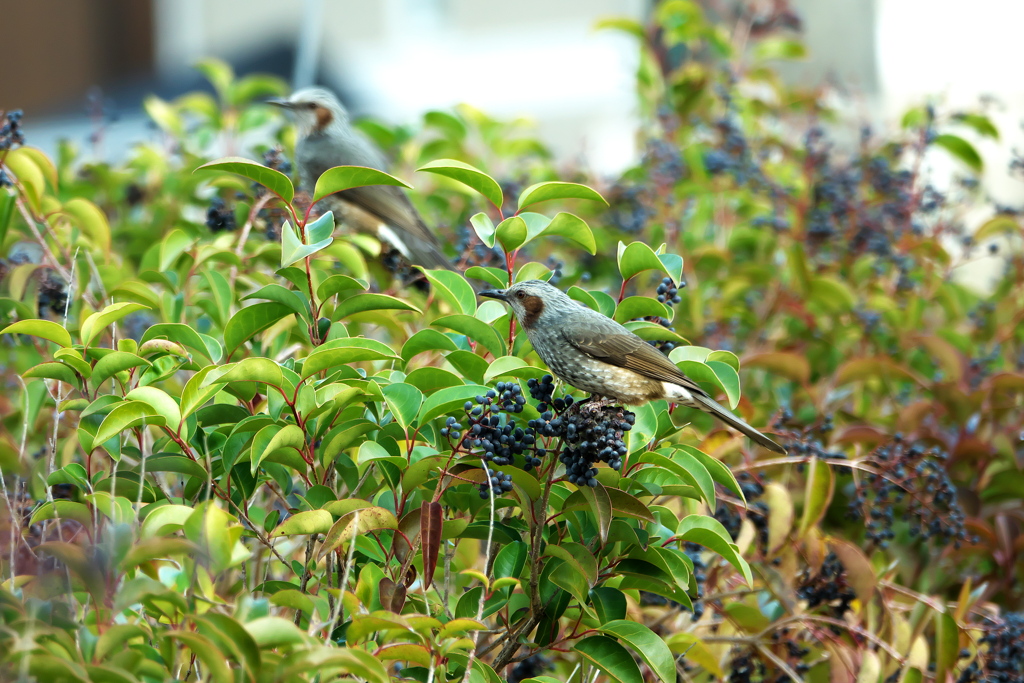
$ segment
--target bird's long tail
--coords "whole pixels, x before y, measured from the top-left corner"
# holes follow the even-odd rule
[[[784,455],[788,454],[785,449],[748,424],[712,398],[694,393],[692,399],[699,405],[695,407],[714,416],[748,437],[756,443],[772,451]]]

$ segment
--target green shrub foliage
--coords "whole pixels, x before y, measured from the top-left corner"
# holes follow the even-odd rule
[[[0,140],[3,390],[0,396],[0,678],[21,681],[620,681],[1021,681],[1024,674],[1022,451],[1024,261],[1017,213],[1002,208],[971,237],[963,229],[966,211],[988,206],[977,180],[983,161],[971,142],[999,135],[985,114],[912,110],[894,134],[854,134],[818,93],[787,87],[771,65],[804,54],[781,15],[745,17],[731,34],[689,1],[659,3],[650,26],[612,20],[602,28],[630,33],[638,42],[643,161],[615,180],[557,167],[527,128],[466,108],[428,112],[416,127],[360,124],[394,159],[393,175],[356,167],[332,168],[310,189],[292,185],[293,131],[261,102],[286,87],[268,76],[237,77],[216,60],[199,65],[215,91],[145,103],[160,134],[115,165],[65,145],[54,160],[32,147],[17,112],[6,113]],[[552,379],[501,303],[477,298],[475,289],[544,278],[658,346],[718,399],[783,441],[789,456],[770,455],[698,412],[662,403],[579,411],[580,393]],[[403,184],[465,274],[410,269],[389,246],[344,227],[318,200],[343,188]],[[958,165],[958,180],[939,191],[922,169],[943,155]],[[984,295],[961,283],[960,266],[986,256]]]

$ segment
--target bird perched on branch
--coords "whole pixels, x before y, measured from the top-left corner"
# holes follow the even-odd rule
[[[320,175],[330,168],[346,165],[361,166],[387,171],[387,164],[383,155],[372,142],[352,127],[347,111],[333,93],[321,88],[308,88],[297,91],[288,99],[270,99],[267,103],[283,108],[297,127],[296,161],[301,183],[310,192]],[[358,228],[371,231],[398,249],[411,264],[433,269],[442,268],[454,270],[435,235],[430,231],[402,189],[394,186],[368,186],[345,190],[332,196],[330,206],[342,219]]]
[[[632,405],[640,405],[652,400],[663,399],[711,414],[767,449],[785,455],[784,449],[713,399],[662,353],[615,321],[573,300],[552,285],[538,280],[517,283],[505,290],[484,290],[479,295],[501,300],[507,303],[526,332],[534,348],[555,375],[572,386],[591,393],[596,399]]]

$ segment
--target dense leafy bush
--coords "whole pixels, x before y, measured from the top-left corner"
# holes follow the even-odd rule
[[[802,55],[788,15],[743,15],[734,40],[687,1],[660,3],[651,27],[609,21],[639,40],[644,161],[614,181],[558,169],[527,131],[467,108],[426,114],[419,128],[362,125],[395,160],[395,175],[342,166],[297,192],[289,178],[293,133],[259,101],[285,91],[273,78],[235,76],[218,61],[201,64],[217,93],[146,102],[163,139],[138,146],[125,164],[82,163],[69,145],[54,161],[27,144],[14,111],[0,133],[3,350],[0,671],[6,681],[609,680],[1022,681],[1022,432],[1024,270],[1018,217],[1005,210],[968,237],[963,222],[966,208],[986,205],[975,178],[983,163],[968,138],[999,135],[984,114],[912,110],[895,136],[864,133],[846,152],[829,137],[845,126],[818,94],[789,90],[770,68],[771,60]],[[415,199],[471,280],[502,288],[512,280],[550,278],[577,300],[623,322],[750,421],[783,438],[788,457],[769,456],[700,413],[658,402],[634,409],[579,410],[579,392],[553,382],[501,303],[478,301],[470,281],[445,270],[417,275],[373,238],[339,229],[317,200],[344,187],[402,183],[415,180]],[[959,282],[956,270],[994,237],[1007,245],[987,296]],[[955,155],[967,175],[944,192],[929,184],[921,160],[935,153]]]

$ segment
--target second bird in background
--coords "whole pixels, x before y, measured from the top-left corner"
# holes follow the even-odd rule
[[[329,168],[346,165],[363,166],[388,172],[386,159],[370,140],[352,127],[348,113],[334,94],[322,88],[309,88],[295,92],[290,98],[268,100],[270,104],[283,108],[295,124],[297,129],[296,162],[302,186],[311,193],[318,177]],[[411,264],[430,269],[454,269],[433,232],[428,228],[402,189],[394,186],[367,186],[343,191],[331,196],[330,207],[342,220],[370,230],[400,251]]]

